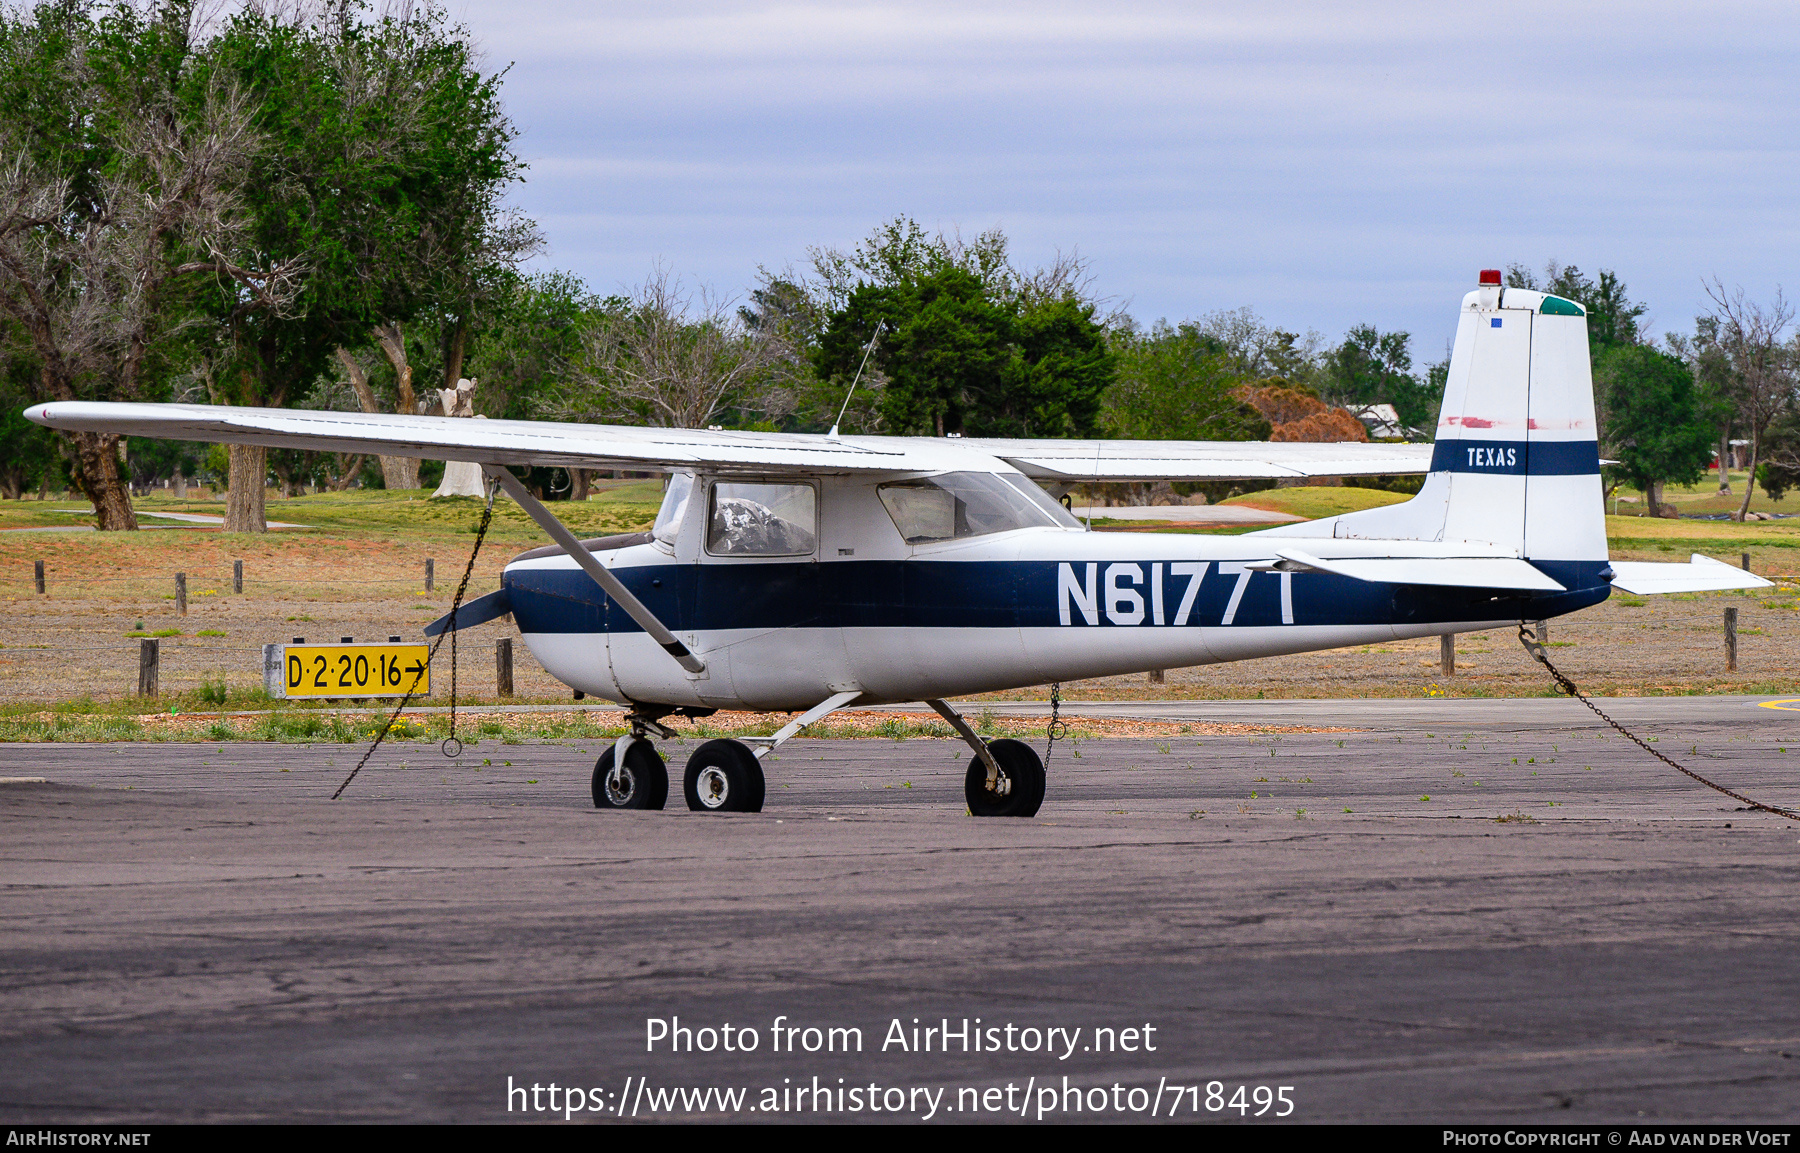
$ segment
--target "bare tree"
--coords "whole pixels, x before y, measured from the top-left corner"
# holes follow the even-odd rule
[[[584,336],[584,355],[573,371],[575,388],[564,388],[552,403],[554,414],[574,419],[629,420],[665,427],[705,427],[736,395],[754,382],[780,352],[778,344],[751,331],[730,304],[704,291],[689,295],[668,269],[659,267],[622,307],[602,312]]]
[[[40,364],[39,397],[47,400],[132,399],[141,393],[149,359],[200,319],[178,299],[179,281],[216,276],[234,295],[280,308],[296,294],[304,269],[297,260],[258,267],[240,256],[248,226],[235,190],[257,144],[246,99],[228,84],[211,83],[195,107],[187,107],[171,76],[145,76],[126,104],[97,80],[83,40],[77,35],[57,59],[56,98],[78,108],[110,110],[104,135],[84,142],[95,157],[84,167],[55,167],[42,156],[40,126],[0,120],[0,307],[22,327]],[[138,527],[119,465],[119,437],[78,431],[67,435],[77,484],[93,502],[103,531]],[[185,46],[194,12],[172,8],[158,14],[157,32]],[[42,29],[17,24],[8,29],[17,49]]]
[[[1791,410],[1795,402],[1795,368],[1793,352],[1784,342],[1784,334],[1795,314],[1778,288],[1770,306],[1748,300],[1742,288],[1728,291],[1716,277],[1705,285],[1717,323],[1716,344],[1727,359],[1738,386],[1735,392],[1740,421],[1749,438],[1749,474],[1742,502],[1734,520],[1744,520],[1755,488],[1755,473],[1768,427],[1781,413]]]

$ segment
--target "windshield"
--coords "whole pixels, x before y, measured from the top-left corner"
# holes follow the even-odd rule
[[[983,535],[1028,527],[1078,527],[1063,509],[1038,489],[1038,501],[996,473],[959,472],[879,485],[878,492],[897,529],[909,545]]]
[[[670,545],[674,545],[694,484],[694,476],[690,473],[676,473],[671,475],[661,507],[652,528],[652,534],[654,539]]]

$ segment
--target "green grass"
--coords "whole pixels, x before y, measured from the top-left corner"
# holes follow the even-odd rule
[[[1241,506],[1315,519],[1394,504],[1410,499],[1407,495],[1378,490],[1340,486],[1303,486],[1265,490],[1231,498],[1220,503],[1224,505]]]
[[[268,520],[307,525],[306,529],[278,530],[282,536],[323,534],[336,537],[417,540],[466,537],[479,524],[482,502],[474,498],[430,499],[430,489],[408,491],[356,490],[283,499],[270,492],[264,506]],[[647,529],[661,501],[661,480],[602,481],[606,487],[583,502],[551,501],[550,506],[576,533],[589,536]],[[92,523],[87,499],[76,496],[66,500],[0,501],[0,529]],[[542,532],[517,505],[505,497],[496,500],[492,536],[498,539],[539,539]],[[225,502],[214,500],[177,500],[160,492],[132,501],[140,512],[176,512],[223,515]],[[191,533],[178,527],[157,531],[156,538],[186,539]],[[145,516],[143,524],[172,524]],[[216,534],[216,529],[193,526],[200,532]]]

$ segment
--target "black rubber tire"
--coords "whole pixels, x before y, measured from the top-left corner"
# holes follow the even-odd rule
[[[1011,782],[1011,790],[1003,795],[992,794],[987,787],[987,767],[980,756],[972,756],[965,779],[965,796],[970,814],[977,816],[1031,817],[1036,815],[1044,799],[1046,788],[1046,775],[1041,759],[1029,745],[1013,739],[999,739],[988,743],[989,750],[1000,768],[1002,777]]]
[[[625,768],[626,790],[620,795],[609,788],[607,780],[614,766],[615,746],[609,746],[596,762],[591,788],[594,805],[600,809],[636,809],[661,810],[666,804],[669,783],[665,762],[649,740],[636,740],[627,748]]]
[[[703,744],[689,757],[684,775],[684,795],[690,810],[706,812],[760,812],[765,799],[765,781],[759,762],[750,748],[736,740],[716,739]]]

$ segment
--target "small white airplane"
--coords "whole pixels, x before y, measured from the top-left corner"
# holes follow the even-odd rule
[[[974,750],[964,784],[971,814],[1033,816],[1045,797],[1045,771],[1035,751],[1018,740],[983,741],[944,699],[1042,684],[1477,630],[1563,615],[1605,600],[1614,587],[1637,593],[1763,588],[1770,582],[1696,554],[1688,564],[1608,562],[1585,315],[1572,301],[1502,285],[1492,270],[1464,298],[1434,445],[959,439],[794,435],[209,406],[67,402],[33,405],[25,415],[48,427],[200,441],[474,461],[557,542],[519,555],[504,568],[501,589],[459,609],[459,629],[509,614],[546,670],[575,689],[626,705],[630,731],[600,757],[591,781],[597,808],[662,808],[670,782],[653,738],[674,736],[660,721],[726,709],[801,712],[772,737],[706,741],[688,759],[682,787],[692,810],[760,811],[765,796],[761,758],[812,723],[848,705],[926,700]],[[1090,533],[1043,488],[1083,482],[1318,477],[1423,473],[1423,491],[1405,503],[1237,536]],[[671,477],[652,530],[581,542],[514,478],[505,465],[657,470]]]

